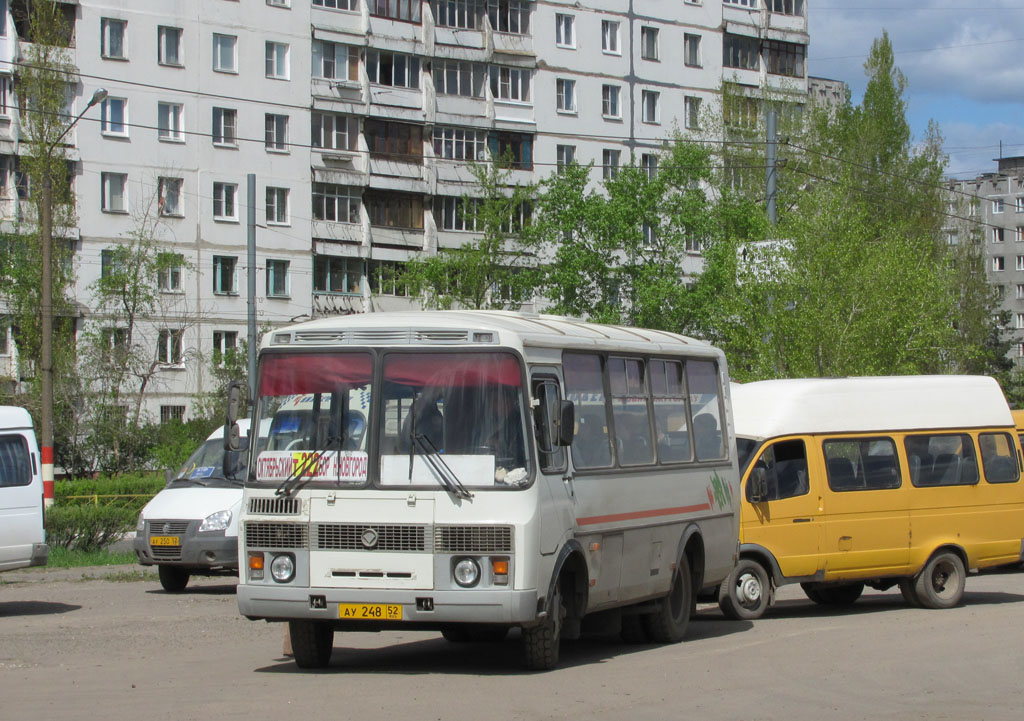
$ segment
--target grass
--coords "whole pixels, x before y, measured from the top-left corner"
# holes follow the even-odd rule
[[[105,550],[89,551],[71,550],[60,547],[50,548],[47,568],[73,568],[91,566],[127,565],[136,563],[136,555],[133,551],[113,552]]]

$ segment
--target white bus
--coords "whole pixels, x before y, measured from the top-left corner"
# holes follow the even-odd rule
[[[43,487],[39,454],[30,414],[20,407],[0,406],[0,572],[28,566],[46,565],[48,556],[43,520]]]
[[[557,317],[497,312],[448,312],[370,314],[318,320],[269,333],[260,350],[254,422],[271,421],[266,447],[251,458],[241,514],[239,609],[247,618],[288,622],[295,662],[302,668],[327,666],[336,630],[438,629],[449,641],[502,640],[510,629],[520,627],[527,667],[547,670],[558,663],[560,638],[578,638],[584,617],[597,612],[619,623],[626,641],[680,642],[699,592],[719,586],[735,565],[738,547],[738,475],[725,360],[722,352],[700,341],[665,332],[590,324]],[[299,396],[304,413],[292,413]]]

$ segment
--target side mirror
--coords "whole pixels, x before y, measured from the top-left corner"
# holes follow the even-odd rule
[[[227,402],[223,437],[224,439],[224,451],[237,451],[240,447],[240,433],[237,423],[243,396],[242,395],[245,385],[237,381],[232,381],[228,384],[227,393]],[[225,455],[225,464],[228,459]]]
[[[768,500],[768,491],[767,470],[762,466],[755,466],[751,472],[748,481],[750,488],[750,499],[752,503],[759,503]]]
[[[570,446],[574,438],[575,424],[575,417],[574,404],[572,401],[562,400],[559,405],[556,432],[556,445],[564,447]]]

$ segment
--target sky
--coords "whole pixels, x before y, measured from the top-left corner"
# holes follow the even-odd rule
[[[1024,0],[808,0],[809,36],[808,73],[812,76],[841,80],[849,84],[854,104],[862,100],[866,79],[863,66],[874,40],[887,31],[893,46],[896,63],[908,81],[904,96],[914,142],[923,140],[930,120],[937,122],[949,160],[947,176],[967,179],[996,169],[1002,141],[1002,157],[1024,156]]]

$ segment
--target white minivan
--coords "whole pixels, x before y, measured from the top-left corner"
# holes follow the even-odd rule
[[[238,420],[242,448],[238,451],[224,451],[223,427],[216,429],[185,463],[173,479],[141,511],[137,526],[134,547],[140,564],[147,566],[157,565],[161,584],[166,591],[175,592],[183,590],[192,575],[236,575],[238,566],[237,531],[243,484],[247,469],[249,420]]]
[[[46,566],[48,554],[43,523],[43,487],[39,452],[30,415],[24,408],[0,405],[0,572],[28,566]]]

